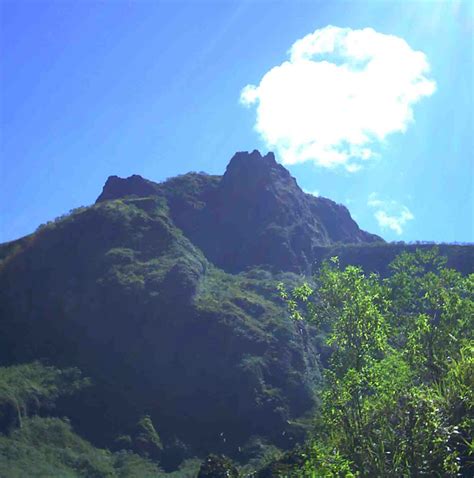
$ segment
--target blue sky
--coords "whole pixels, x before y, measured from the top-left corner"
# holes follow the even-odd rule
[[[345,203],[361,227],[391,240],[474,241],[473,208],[473,9],[471,2],[303,1],[125,1],[1,1],[0,49],[1,137],[0,242],[12,240],[35,230],[37,226],[78,206],[94,203],[108,175],[128,176],[135,173],[156,181],[193,170],[221,174],[235,151],[274,149],[303,189]],[[369,52],[363,52],[363,64],[379,65],[354,77],[344,76],[354,57],[344,57],[359,37]],[[321,56],[310,56],[335,32],[340,50]],[[294,64],[290,50],[299,39],[309,62]],[[284,99],[290,99],[293,122],[285,114]],[[356,82],[342,78],[361,78],[360,90],[351,91]]]

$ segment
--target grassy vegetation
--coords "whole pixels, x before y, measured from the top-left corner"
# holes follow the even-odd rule
[[[0,435],[0,476],[7,478],[22,478],[26,477],[43,478],[53,477],[116,478],[195,478],[200,465],[200,460],[186,460],[178,471],[171,473],[166,473],[155,463],[144,457],[125,450],[113,453],[107,450],[94,447],[75,433],[67,419],[33,417],[24,420],[22,427],[13,431],[7,435]]]
[[[68,418],[61,418],[44,415],[54,413],[55,401],[62,396],[76,393],[82,388],[90,385],[89,380],[82,377],[77,369],[59,369],[36,362],[8,367],[0,367],[0,476],[6,478],[36,477],[40,478],[59,477],[112,478],[195,478],[200,465],[199,459],[185,460],[176,472],[166,474],[156,463],[147,458],[148,452],[137,454],[125,449],[115,452],[95,447],[75,433]],[[137,441],[142,445],[150,444],[162,450],[162,444],[150,418],[146,416],[139,421],[137,429]],[[8,420],[13,410],[16,420]]]
[[[65,395],[70,395],[89,385],[89,381],[81,376],[77,369],[59,369],[36,362],[8,367],[0,367],[0,476],[7,478],[38,477],[119,477],[124,476],[145,477],[158,476],[159,469],[156,465],[141,457],[125,452],[114,454],[105,450],[97,449],[74,433],[68,420],[37,415],[53,412],[56,400]]]
[[[34,363],[25,364],[8,367],[0,367],[0,430],[17,426],[21,427],[23,420],[33,413],[37,413],[41,409],[54,407],[55,402],[61,395],[70,395],[89,385],[89,380],[82,377],[79,369],[72,369],[60,370],[54,367],[46,366],[34,361]]]

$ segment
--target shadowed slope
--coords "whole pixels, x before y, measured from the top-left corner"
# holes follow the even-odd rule
[[[252,434],[265,437],[281,446],[288,446],[303,430],[287,422],[302,415],[314,405],[312,388],[318,383],[320,370],[315,339],[311,339],[307,331],[290,322],[278,302],[275,281],[267,272],[232,276],[216,269],[172,222],[164,198],[150,197],[101,202],[48,225],[32,236],[4,261],[0,269],[0,360],[4,363],[17,363],[42,358],[59,365],[75,365],[91,378],[96,387],[62,404],[62,411],[73,419],[76,428],[95,443],[111,446],[115,436],[128,432],[142,415],[150,415],[164,442],[163,465],[174,468],[185,456],[220,451],[235,456]]]

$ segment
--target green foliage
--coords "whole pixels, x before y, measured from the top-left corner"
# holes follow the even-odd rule
[[[393,262],[391,267],[394,273],[386,282],[391,291],[391,303],[390,320],[397,334],[394,338],[394,345],[403,348],[407,359],[423,378],[434,380],[439,379],[445,372],[450,361],[458,356],[463,344],[468,343],[472,340],[474,309],[474,274],[466,277],[455,271],[444,267],[445,261],[437,256],[435,251],[418,252],[412,255],[404,253]]]
[[[307,478],[331,477],[352,478],[356,476],[351,470],[352,464],[348,459],[342,456],[338,450],[327,448],[316,442],[312,442],[300,455],[303,461],[301,469],[296,471],[295,476]]]
[[[28,476],[35,477],[58,476],[71,477],[82,476],[109,477],[113,476],[113,469],[107,461],[107,455],[100,452],[96,454],[92,447],[74,434],[67,423],[58,419],[33,417],[25,420],[22,428],[15,431],[8,437],[0,436],[0,475],[11,478]]]
[[[151,419],[150,416],[146,415],[139,420],[137,427],[138,428],[137,435],[135,439],[135,445],[137,449],[146,455],[157,456],[163,451],[163,445]]]
[[[260,469],[256,476],[260,478],[310,478],[331,477],[352,478],[356,475],[351,471],[352,463],[341,455],[337,449],[326,447],[315,441],[311,441],[303,446],[297,447],[281,456]]]
[[[428,252],[433,250],[433,244],[413,244],[401,242],[374,242],[370,243],[346,244],[340,243],[335,245],[323,247],[317,247],[315,251],[316,267],[332,257],[337,256],[343,268],[349,265],[357,264],[361,266],[366,273],[374,272],[378,273],[381,277],[388,277],[391,272],[389,265],[398,256],[403,253],[417,253],[417,251]],[[468,244],[440,244],[435,247],[443,257],[444,255],[447,259],[447,267],[455,269],[464,274],[468,274],[473,272],[474,257],[474,248]]]
[[[82,377],[80,371],[74,368],[62,370],[49,366],[45,366],[38,362],[33,363],[0,368],[0,419],[3,423],[3,428],[13,425],[21,425],[24,418],[44,407],[49,408],[53,406],[57,398],[63,395],[70,395],[89,384],[89,380]],[[12,417],[12,409],[16,413]]]
[[[474,275],[464,277],[459,273],[445,267],[445,261],[434,250],[400,255],[391,265],[393,275],[385,280],[374,274],[366,275],[360,268],[351,266],[339,270],[337,258],[325,263],[315,279],[317,287],[301,286],[289,293],[281,286],[280,291],[293,318],[307,320],[322,326],[330,326],[326,340],[332,351],[325,377],[321,418],[312,451],[302,465],[295,468],[305,476],[466,476],[474,471],[472,448],[474,405],[473,339],[474,321]],[[329,467],[328,458],[340,457],[342,461]]]
[[[239,474],[237,468],[233,464],[231,460],[224,456],[220,456],[211,454],[206,458],[201,467],[199,471],[198,478],[238,478]]]
[[[58,397],[72,394],[89,384],[88,380],[81,377],[79,370],[75,369],[62,370],[35,363],[0,368],[0,410],[3,420],[7,419],[12,407],[18,419],[15,423],[11,422],[8,427],[3,427],[4,435],[0,434],[0,476],[7,478],[40,477],[48,477],[52,476],[98,478],[133,477],[138,478],[164,476],[157,465],[131,452],[122,452],[114,454],[106,450],[98,449],[74,433],[69,420],[50,417],[28,416],[42,408],[47,411]],[[143,417],[139,424],[139,437],[157,447],[163,447],[149,417]]]
[[[68,422],[57,418],[47,418],[33,417],[24,420],[22,428],[14,431],[8,436],[0,436],[0,477],[11,478],[36,477],[40,478],[56,476],[67,477],[102,478],[134,477],[139,478],[166,476],[155,464],[130,452],[122,452],[114,454],[106,450],[97,449],[74,433]]]
[[[121,451],[113,455],[113,464],[117,478],[163,478],[168,476],[167,474],[163,473],[157,464],[136,454],[126,451]]]

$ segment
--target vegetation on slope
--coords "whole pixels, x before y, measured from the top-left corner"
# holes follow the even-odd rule
[[[460,273],[445,267],[445,262],[432,250],[400,255],[391,265],[392,275],[384,280],[375,274],[365,275],[359,267],[349,266],[343,270],[339,269],[337,258],[323,265],[317,277],[317,286],[313,288],[304,283],[290,294],[281,289],[294,318],[312,321],[327,331],[327,343],[332,350],[328,368],[325,372],[325,387],[322,393],[323,405],[316,424],[313,444],[264,470],[260,476],[383,476],[388,477],[411,476],[471,476],[474,470],[474,275],[463,277]]]
[[[413,243],[396,242],[386,243],[377,242],[368,244],[343,244],[341,243],[315,249],[313,271],[317,272],[318,268],[324,261],[336,256],[339,260],[341,267],[345,267],[349,265],[359,265],[366,273],[375,272],[384,277],[389,276],[392,272],[389,265],[394,261],[396,257],[403,253],[415,253],[417,250],[428,251],[436,247],[440,254],[446,257],[447,261],[447,267],[454,269],[465,275],[474,272],[474,246],[471,244],[439,244],[419,242]]]
[[[29,364],[25,364],[8,367],[0,367],[0,430],[8,430],[15,427],[21,427],[23,420],[33,413],[37,413],[40,409],[54,407],[56,400],[61,396],[74,394],[79,390],[89,385],[89,381],[81,377],[80,371],[76,369],[59,370],[53,367],[48,367],[35,362]]]
[[[123,450],[115,453],[94,447],[75,433],[68,419],[43,415],[52,413],[56,402],[60,396],[73,394],[82,388],[90,385],[90,381],[83,378],[77,369],[60,369],[35,362],[7,367],[0,367],[0,476],[7,478],[40,477],[129,478],[155,478],[174,476],[184,478],[196,475],[198,464],[189,462],[177,475],[165,475],[158,465],[145,457]],[[147,437],[142,435],[142,441],[146,441]]]
[[[243,462],[255,457],[254,437],[281,448],[287,448],[304,436],[304,423],[298,421],[315,406],[314,390],[320,379],[317,337],[287,318],[275,288],[275,279],[295,283],[295,274],[282,274],[275,277],[267,271],[255,269],[238,275],[227,274],[210,264],[172,222],[165,199],[157,197],[142,198],[130,197],[83,208],[44,226],[6,258],[0,268],[0,359],[2,364],[15,364],[44,358],[61,367],[77,366],[92,379],[94,385],[75,396],[61,399],[57,406],[81,434],[100,447],[125,447],[139,453],[137,422],[148,415],[162,442],[162,449],[154,452],[166,470],[175,469],[186,458],[211,452],[225,453]]]
[[[282,285],[280,291],[296,324],[307,321],[319,330],[326,345],[320,347],[327,355],[320,409],[313,418],[312,440],[282,456],[277,448],[269,455],[262,449],[259,454],[270,462],[256,473],[258,461],[239,469],[227,458],[211,454],[201,465],[199,476],[217,478],[228,476],[288,477],[469,476],[474,469],[474,343],[473,339],[474,305],[474,275],[466,276],[445,267],[445,261],[434,251],[419,251],[414,254],[402,254],[391,265],[392,276],[384,279],[375,274],[365,274],[360,267],[351,266],[341,269],[336,257],[322,265],[312,284],[294,287],[289,294]],[[62,370],[35,362],[30,364],[0,367],[0,433],[0,476],[162,477],[166,475],[158,465],[163,458],[163,444],[150,416],[142,416],[130,435],[120,437],[113,452],[95,447],[74,433],[69,420],[47,416],[61,396],[74,394],[91,384],[75,369]],[[201,307],[216,293],[216,303],[230,310],[237,304],[261,317],[267,314],[260,295],[274,294],[271,275],[262,269],[230,277],[220,271],[209,276],[200,287]],[[263,382],[268,357],[245,356],[242,362]],[[165,476],[196,477],[199,462],[186,460],[178,472]],[[284,277],[291,288],[297,277]],[[254,334],[267,333],[264,327]]]

